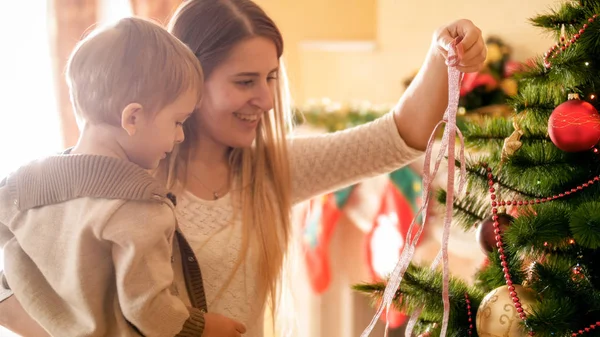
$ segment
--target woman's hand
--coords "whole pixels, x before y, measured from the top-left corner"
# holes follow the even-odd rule
[[[486,45],[481,30],[469,20],[462,19],[441,27],[434,33],[433,41],[435,48],[444,58],[448,66],[456,66],[458,70],[464,73],[476,72],[482,69],[486,58],[487,50]],[[448,52],[453,42],[457,37],[460,42],[456,45],[457,49],[457,60],[448,60]]]
[[[480,29],[470,21],[462,19],[441,27],[433,34],[433,42],[423,65],[398,103],[395,109],[395,121],[400,135],[409,147],[421,150],[425,150],[430,136],[434,128],[442,118],[448,103],[448,66],[454,66],[462,72],[476,72],[482,69],[487,53],[487,49]],[[457,58],[453,60],[448,60],[448,51],[456,39]]]

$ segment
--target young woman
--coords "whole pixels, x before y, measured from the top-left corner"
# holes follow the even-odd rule
[[[192,49],[202,65],[205,76],[205,92],[202,104],[185,127],[186,138],[179,151],[165,164],[163,173],[171,187],[178,191],[178,220],[197,256],[202,269],[209,310],[241,321],[248,329],[245,336],[262,336],[264,305],[267,301],[273,310],[276,306],[280,276],[291,230],[290,210],[293,205],[323,193],[355,183],[365,178],[393,171],[410,162],[421,154],[436,123],[441,119],[447,105],[447,77],[446,50],[455,38],[461,37],[462,56],[457,66],[462,72],[474,72],[482,67],[487,53],[481,31],[468,20],[460,20],[443,27],[435,32],[430,50],[420,72],[392,112],[372,123],[338,133],[306,138],[289,138],[291,114],[287,99],[286,76],[280,60],[283,53],[283,39],[275,24],[258,5],[250,0],[190,0],[181,5],[170,22],[169,30]]]

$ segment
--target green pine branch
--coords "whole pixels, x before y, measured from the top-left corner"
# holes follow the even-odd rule
[[[564,24],[566,34],[571,35],[576,34],[584,23],[593,15],[599,13],[600,9],[600,3],[596,0],[580,0],[576,1],[566,2],[558,8],[549,10],[548,14],[540,15],[529,19],[533,26],[539,27],[552,34],[558,39],[561,33],[561,28]]]
[[[487,217],[490,213],[490,204],[488,200],[481,199],[476,195],[467,195],[460,199],[455,199],[453,202],[453,223],[461,226],[465,231],[472,230],[475,224]],[[439,190],[436,198],[439,203],[443,205],[445,204],[447,192],[443,190]]]
[[[501,286],[505,286],[506,284],[499,254],[496,249],[492,253],[488,254],[488,266],[479,270],[475,275],[476,285],[481,291],[487,293]],[[523,268],[523,261],[518,255],[514,254],[505,246],[508,267],[511,273],[512,280],[514,284],[521,284],[525,279],[526,274]]]
[[[578,265],[578,260],[575,254],[567,252],[568,249],[548,254],[544,262],[535,262],[531,268],[531,280],[530,285],[532,289],[536,290],[540,298],[540,303],[532,308],[533,313],[528,320],[528,324],[533,328],[537,335],[545,337],[546,336],[566,335],[595,323],[600,315],[600,294],[586,275],[585,264],[581,264],[583,273],[580,278],[573,275],[573,268]]]
[[[420,318],[425,324],[421,324],[421,329],[425,329],[432,322],[440,323],[443,315],[442,288],[442,275],[440,271],[432,271],[427,268],[411,265],[406,272],[394,301],[395,308],[411,313],[417,308],[423,306]],[[478,289],[467,285],[461,280],[451,276],[449,287],[450,309],[449,325],[448,326],[449,336],[467,336],[469,326],[465,293],[468,294],[472,314],[475,314],[485,294]],[[357,291],[367,294],[378,304],[385,288],[385,283],[379,282],[377,283],[359,284],[352,287]],[[475,329],[473,329],[473,336],[477,336]],[[419,333],[424,331],[416,331]]]
[[[596,249],[600,248],[600,202],[595,200],[583,203],[572,212],[569,223],[573,237],[577,244],[585,248]]]
[[[569,26],[585,19],[585,7],[582,7],[578,2],[564,3],[559,9],[551,9],[548,14],[540,15],[529,19],[532,25],[537,27],[544,28],[554,33],[560,33],[561,25]]]
[[[465,139],[465,147],[469,149],[474,149],[482,151],[497,151],[501,150],[505,138],[509,136],[513,130],[512,121],[504,118],[485,118],[481,124],[477,123],[469,123],[465,125],[465,128],[462,132]]]
[[[568,161],[569,155],[559,150],[550,141],[539,141],[541,142],[531,143],[525,142],[519,150],[514,155],[509,158],[507,162],[502,168],[501,179],[503,183],[512,187],[512,189],[528,199],[541,198],[552,196],[553,194],[562,192],[566,185],[587,181],[587,176],[590,173],[583,167],[576,165]]]
[[[547,243],[553,245],[560,245],[564,243],[566,239],[570,238],[569,224],[569,220],[571,209],[565,202],[554,201],[550,203],[537,205],[533,208],[536,214],[524,207],[522,212],[505,231],[503,234],[503,241],[512,249],[514,253],[528,255],[532,250],[539,249]]]

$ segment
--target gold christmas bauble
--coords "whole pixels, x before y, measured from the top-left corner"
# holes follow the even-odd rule
[[[514,96],[517,94],[518,90],[518,85],[516,80],[512,78],[509,78],[505,79],[500,82],[500,86],[504,93],[509,96]]]
[[[477,332],[480,337],[527,337],[529,332],[524,330],[521,319],[514,305],[507,286],[502,286],[495,289],[486,295],[482,301],[478,309],[476,319],[476,326]],[[522,306],[526,313],[530,312],[531,305],[536,302],[535,293],[533,290],[525,288],[519,285],[514,285],[518,297]]]
[[[492,43],[487,45],[487,52],[485,61],[485,64],[497,62],[501,60],[503,56],[502,50],[501,49],[499,45],[494,43]]]

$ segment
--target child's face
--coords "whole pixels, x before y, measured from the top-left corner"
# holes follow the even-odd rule
[[[195,90],[190,90],[178,98],[171,104],[165,107],[154,115],[139,121],[134,134],[130,136],[132,141],[127,152],[129,160],[137,164],[146,169],[155,169],[161,160],[165,158],[167,154],[172,151],[174,146],[184,140],[184,135],[182,125],[195,109],[197,104],[197,94]]]

